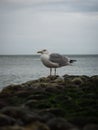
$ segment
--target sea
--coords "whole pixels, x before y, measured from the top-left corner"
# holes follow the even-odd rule
[[[0,89],[1,89],[11,84],[20,84],[28,81],[37,79],[43,77],[47,77],[49,74],[49,68],[47,68],[41,63],[40,56],[38,55],[0,55]],[[57,69],[57,75],[62,76],[67,74],[70,75],[85,75],[89,76],[98,75],[98,55],[67,55],[69,58],[77,60],[77,62],[73,63],[73,65],[62,67]]]

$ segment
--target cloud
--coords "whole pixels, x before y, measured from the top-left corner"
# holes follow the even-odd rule
[[[48,48],[50,50],[57,51],[63,53],[90,53],[90,51],[94,51],[91,53],[97,53],[98,49],[97,40],[98,42],[97,32],[98,34],[98,21],[97,16],[98,18],[98,12],[97,14],[89,15],[80,13],[76,13],[54,12],[38,12],[32,13],[31,9],[27,10],[19,10],[13,13],[13,12],[9,14],[6,18],[5,22],[1,31],[1,35],[0,36],[2,39],[1,44],[2,42],[1,48],[5,48],[0,52],[5,53],[32,53],[32,49],[39,50],[44,48]],[[3,34],[4,29],[2,29],[6,26],[5,31]]]
[[[0,0],[0,53],[4,53],[2,54],[9,53],[19,53],[32,53],[33,49],[37,50],[45,48],[50,48],[48,49],[55,51],[53,50],[69,53],[91,53],[98,53],[98,43],[97,45],[98,37],[97,38],[98,30],[98,7],[97,9],[98,4],[98,0]]]
[[[90,12],[94,11],[97,12],[98,10],[98,0],[1,0],[0,3],[2,5],[4,5],[4,8],[8,8],[8,7],[13,9],[20,8],[29,7],[33,9],[36,9],[42,11],[40,10],[44,11],[42,10],[49,11],[53,10],[56,11],[63,11],[72,12],[72,11],[76,12],[80,11],[81,12],[87,12],[91,11]]]

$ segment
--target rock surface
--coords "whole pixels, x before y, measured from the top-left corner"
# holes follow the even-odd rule
[[[4,88],[3,89],[0,93],[0,130],[81,130],[86,130],[94,128],[98,128],[98,79],[98,75],[97,75],[90,77],[83,75],[84,76],[64,75],[63,77],[55,76],[50,76],[41,78],[37,80],[29,81],[25,83],[17,85],[10,85]]]

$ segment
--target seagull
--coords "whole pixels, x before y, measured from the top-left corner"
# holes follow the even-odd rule
[[[70,64],[74,62],[77,60],[72,60],[68,58],[63,55],[56,53],[49,53],[48,50],[45,49],[43,50],[36,52],[41,54],[41,60],[44,65],[49,68],[50,68],[50,77],[52,74],[52,68],[54,68],[54,75],[56,75],[56,68],[63,67],[63,66],[72,65]]]

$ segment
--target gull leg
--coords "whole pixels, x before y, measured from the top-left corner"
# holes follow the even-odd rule
[[[52,74],[52,68],[50,68],[50,77]]]
[[[54,68],[54,75],[56,75],[56,68]]]

